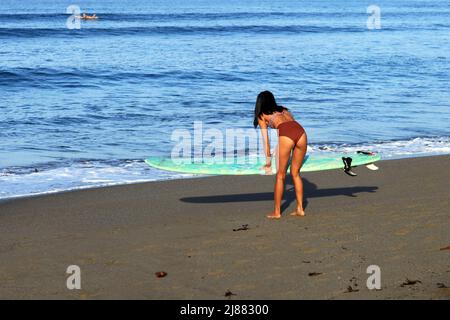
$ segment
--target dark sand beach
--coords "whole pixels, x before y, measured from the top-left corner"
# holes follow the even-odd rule
[[[450,245],[450,211],[449,207],[450,155],[379,162],[379,172],[356,167],[357,177],[351,178],[338,171],[331,171],[303,174],[307,204],[307,218],[295,218],[287,215],[295,206],[293,188],[288,179],[284,216],[279,222],[265,219],[272,206],[273,176],[241,176],[215,177],[148,183],[79,191],[0,202],[0,298],[5,299],[117,299],[224,299],[227,291],[233,292],[232,299],[450,299],[450,285],[450,250],[442,250]],[[66,267],[78,264],[82,273],[82,290],[69,291],[66,287]],[[366,286],[368,265],[378,265],[381,269],[381,290],[369,291]],[[164,279],[154,276],[157,271],[168,272]]]

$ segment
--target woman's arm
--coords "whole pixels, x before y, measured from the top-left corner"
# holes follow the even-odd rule
[[[264,146],[264,150],[266,158],[266,166],[271,166],[271,161],[270,144],[267,125],[265,121],[261,119],[258,119],[258,122],[261,130]]]

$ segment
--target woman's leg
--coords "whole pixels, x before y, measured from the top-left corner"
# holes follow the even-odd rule
[[[291,152],[294,147],[294,142],[290,138],[283,136],[279,137],[278,152],[278,158],[276,180],[275,184],[274,197],[274,212],[266,217],[273,218],[277,219],[281,217],[281,203],[283,195],[285,180],[286,173]]]
[[[300,172],[299,174],[307,149],[307,137],[305,133],[303,135],[295,146],[291,163],[291,173],[295,189],[297,203],[296,210],[290,215],[297,216],[305,216],[303,205],[303,183],[301,179]]]

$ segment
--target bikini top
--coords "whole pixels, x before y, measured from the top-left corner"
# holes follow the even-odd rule
[[[274,120],[278,118],[278,117],[289,113],[288,110],[285,109],[281,112],[277,112],[273,113],[269,120],[268,125],[270,127],[274,129],[275,129],[274,124]]]

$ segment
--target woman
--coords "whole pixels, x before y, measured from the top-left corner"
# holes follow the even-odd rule
[[[296,216],[304,216],[305,214],[303,207],[303,184],[299,174],[307,149],[307,136],[303,128],[294,118],[287,108],[277,105],[276,101],[272,93],[268,91],[264,91],[258,95],[255,108],[254,124],[255,128],[259,125],[263,136],[266,159],[266,163],[264,167],[267,172],[271,172],[272,161],[272,156],[270,153],[270,146],[268,134],[268,127],[278,130],[279,142],[277,149],[277,170],[274,194],[274,211],[266,217],[273,219],[279,219],[281,216],[281,203],[284,189],[286,173],[290,157],[292,151],[292,157],[290,171],[294,184],[297,202],[296,209],[291,215]]]

